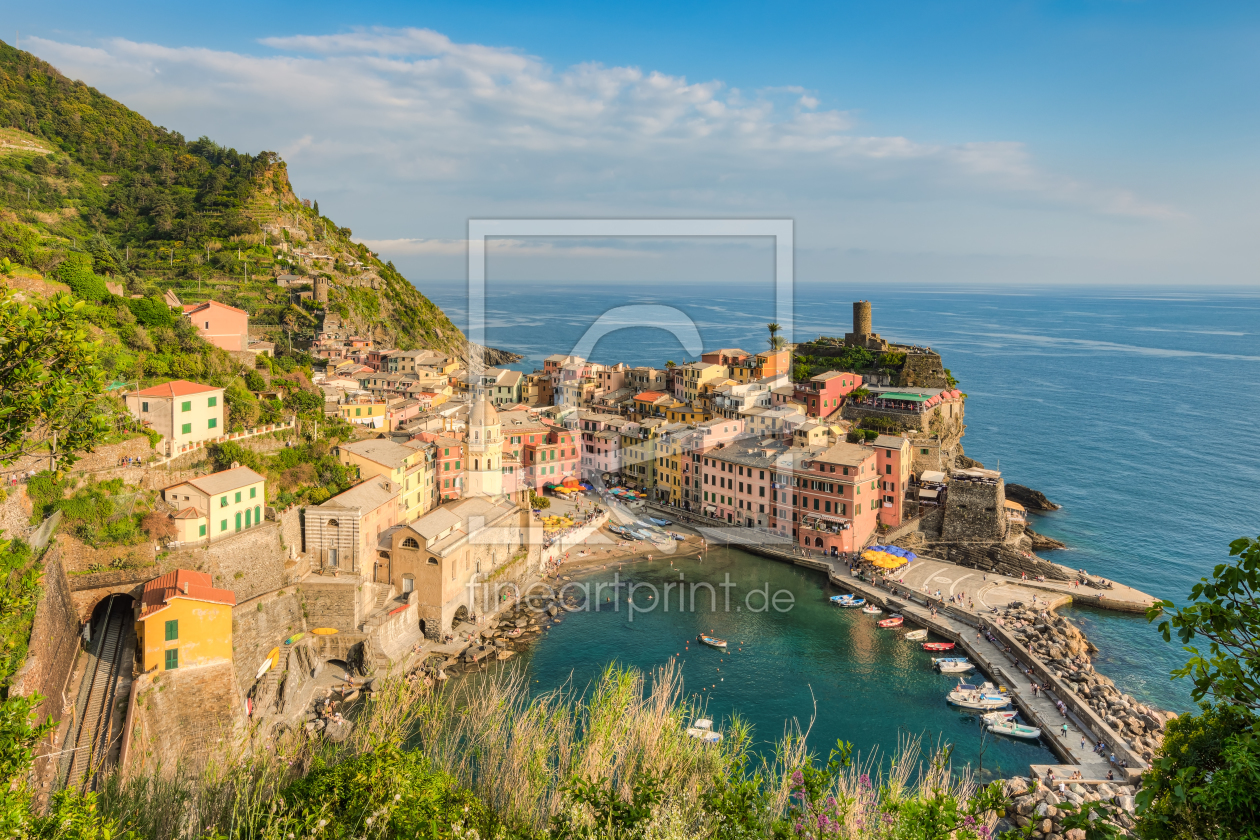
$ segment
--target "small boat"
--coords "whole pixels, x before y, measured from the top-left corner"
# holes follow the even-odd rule
[[[986,724],[989,731],[998,734],[1006,735],[1012,737],[1034,740],[1039,738],[1041,734],[1041,729],[1020,724],[1008,720],[1004,722],[995,722]]]
[[[260,666],[256,674],[256,680],[259,679],[277,663],[279,658],[279,649],[274,647]]]
[[[920,629],[907,632],[904,636],[905,639],[911,641],[922,641],[926,639],[927,635],[927,629]]]
[[[872,615],[881,613],[882,609],[874,604],[868,604],[862,608],[862,612],[868,614],[872,614]]]
[[[1013,721],[1019,713],[1015,711],[996,711],[987,713],[982,716],[982,720],[987,724],[994,723],[1000,723]]]
[[[891,628],[901,626],[904,620],[903,616],[899,615],[893,615],[886,619],[880,620],[877,625],[882,628]]]
[[[948,693],[946,699],[948,703],[963,708],[982,711],[989,711],[1010,707],[1010,699],[996,690],[990,682],[978,687],[961,681],[956,687]]]
[[[647,520],[651,523],[658,526],[665,526],[673,524],[671,520],[651,517],[647,517]]]
[[[843,607],[861,607],[866,604],[866,600],[851,594],[831,596],[830,600],[833,604]]]
[[[290,645],[295,643],[301,639],[305,636],[305,632],[300,632],[286,639],[284,642],[285,645]]]
[[[316,628],[310,631],[313,635],[334,635],[338,633],[337,628]]]
[[[712,730],[712,721],[708,719],[698,719],[686,731],[687,735],[707,743],[719,743],[722,739],[722,734]]]
[[[704,644],[717,648],[725,649],[727,646],[727,641],[720,638],[703,634],[698,635],[698,641]]]
[[[943,660],[935,661],[936,668],[942,673],[964,673],[973,669],[974,665],[965,659],[959,660]]]
[[[927,642],[922,645],[923,650],[928,651],[946,651],[954,649],[956,643],[952,642]]]

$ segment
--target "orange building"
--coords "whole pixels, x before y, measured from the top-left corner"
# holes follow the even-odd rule
[[[232,612],[237,600],[233,592],[214,588],[210,574],[178,569],[144,584],[136,625],[137,642],[144,671],[173,669],[233,660]]]

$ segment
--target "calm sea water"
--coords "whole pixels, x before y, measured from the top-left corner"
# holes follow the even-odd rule
[[[1260,295],[1231,292],[1094,290],[1004,292],[894,286],[862,287],[838,284],[796,286],[796,341],[850,330],[852,299],[872,300],[875,330],[891,341],[929,345],[940,352],[968,396],[965,450],[1012,481],[1040,489],[1064,509],[1035,519],[1034,527],[1069,544],[1070,551],[1049,553],[1048,558],[1126,582],[1158,596],[1182,602],[1195,582],[1227,557],[1230,540],[1260,534],[1260,422]],[[721,347],[763,348],[774,309],[769,289],[737,285],[606,287],[492,283],[487,294],[488,344],[526,354],[519,368],[532,371],[551,352],[568,352],[598,315],[614,304],[651,303],[675,306],[696,322],[706,350]],[[1165,644],[1143,618],[1083,608],[1067,610],[1101,649],[1095,664],[1132,694],[1178,712],[1191,706],[1188,686],[1167,676],[1185,658],[1178,646]],[[594,347],[595,361],[657,365],[690,360],[672,334],[646,325],[609,334]],[[763,723],[802,715],[800,672],[780,669],[772,687],[731,696],[731,706]],[[889,681],[892,652],[862,644],[862,651],[877,651],[869,667],[843,673],[846,691],[883,698],[886,717],[900,720],[899,684]],[[556,633],[535,654],[548,659],[547,678],[559,678],[564,664],[592,657],[579,633]],[[468,300],[462,285],[424,286],[423,290],[463,327]],[[848,733],[871,724],[872,715],[845,701],[838,712]],[[853,637],[837,638],[836,659],[848,658]],[[650,631],[634,631],[627,639],[626,649],[639,648]],[[618,656],[622,645],[614,643],[597,651],[604,660]],[[807,634],[808,628],[787,622],[782,631]],[[801,636],[802,652],[814,643]]]

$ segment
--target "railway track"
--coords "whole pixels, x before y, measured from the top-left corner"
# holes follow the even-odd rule
[[[81,692],[81,713],[76,722],[76,729],[64,786],[87,790],[92,788],[97,774],[107,758],[111,741],[111,732],[117,685],[123,669],[130,664],[124,661],[129,628],[132,618],[129,599],[111,596],[103,628],[88,663]]]

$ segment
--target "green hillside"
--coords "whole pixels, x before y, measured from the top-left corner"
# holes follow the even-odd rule
[[[321,276],[329,283],[328,312],[348,329],[404,349],[431,348],[464,356],[464,336],[437,306],[419,292],[389,264],[351,240],[351,231],[301,204],[291,188],[285,164],[274,152],[240,153],[205,138],[192,141],[147,119],[81,82],[71,80],[43,61],[0,41],[0,257],[66,283],[81,297],[104,296],[107,282],[119,296],[142,295],[152,300],[171,289],[186,303],[212,298],[250,311],[251,326],[264,327],[279,347],[302,347],[324,320],[324,305],[300,296],[313,286],[277,287],[276,274],[295,274],[312,283]]]

